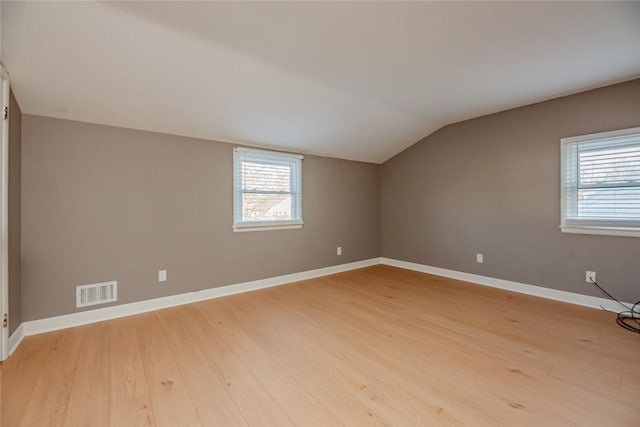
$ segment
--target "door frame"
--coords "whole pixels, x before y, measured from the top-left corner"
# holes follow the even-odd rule
[[[9,301],[8,278],[8,163],[9,141],[9,120],[10,86],[9,75],[5,68],[0,64],[0,75],[2,108],[0,114],[1,141],[0,144],[0,315],[0,361],[7,360],[9,349]]]

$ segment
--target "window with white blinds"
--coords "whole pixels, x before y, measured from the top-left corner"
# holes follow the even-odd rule
[[[562,139],[562,231],[631,236],[640,236],[640,127],[624,130]]]
[[[241,147],[235,147],[234,155],[234,231],[245,231],[266,228],[298,228],[302,226],[302,155],[245,148]]]

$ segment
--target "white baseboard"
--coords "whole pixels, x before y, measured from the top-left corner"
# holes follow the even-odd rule
[[[24,338],[24,322],[18,326],[14,332],[10,335],[8,345],[9,343],[9,351],[8,356],[11,356],[15,351]]]
[[[21,337],[47,332],[123,317],[186,304],[256,290],[319,277],[379,264],[380,258],[371,259],[343,264],[258,280],[175,295],[80,312],[25,322],[21,324]]]
[[[620,307],[614,302],[607,299],[558,290],[463,272],[404,261],[381,257],[280,276],[203,290],[119,305],[36,320],[23,322],[9,339],[10,355],[15,350],[24,337],[36,334],[118,318],[181,305],[262,289],[347,271],[379,264],[387,265],[460,280],[477,284],[550,299],[594,308],[620,312]]]
[[[579,305],[599,309],[618,312],[622,309],[616,302],[608,299],[580,294],[506,280],[452,270],[404,261],[381,257],[379,262],[382,264],[416,271],[445,277],[487,286],[535,296]],[[630,306],[633,304],[626,304]]]

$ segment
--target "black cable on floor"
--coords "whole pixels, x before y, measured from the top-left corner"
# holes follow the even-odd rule
[[[630,307],[626,305],[612,295],[603,288],[595,281],[591,279],[592,284],[601,292],[610,299],[616,302],[626,309],[617,314],[616,323],[620,326],[632,332],[639,333],[640,335],[640,301],[637,302]]]

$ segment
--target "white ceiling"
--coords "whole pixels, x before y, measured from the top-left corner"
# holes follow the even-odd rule
[[[278,3],[134,2],[110,3],[2,2],[2,57],[23,110],[27,113],[252,145],[265,146],[380,163],[444,125],[482,115],[640,76],[640,2],[621,3],[563,2],[526,3],[486,2],[411,3],[397,2]]]

